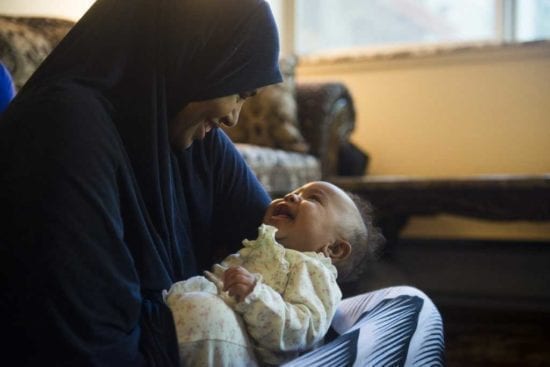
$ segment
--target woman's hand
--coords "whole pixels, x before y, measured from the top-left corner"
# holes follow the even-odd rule
[[[224,285],[224,291],[228,291],[230,296],[235,297],[237,302],[241,302],[244,298],[252,292],[256,284],[256,280],[254,276],[243,267],[231,267],[225,271],[223,279]]]

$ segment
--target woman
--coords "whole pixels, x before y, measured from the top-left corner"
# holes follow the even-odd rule
[[[19,93],[0,123],[1,206],[3,217],[0,251],[2,330],[10,341],[6,350],[17,354],[13,365],[127,366],[152,365],[177,365],[176,341],[170,313],[162,300],[161,291],[209,266],[220,244],[239,246],[244,235],[254,235],[270,200],[226,136],[216,128],[221,124],[235,125],[244,98],[262,86],[279,82],[277,33],[269,7],[263,0],[141,0],[137,1],[99,0],[44,62]]]
[[[279,82],[277,33],[269,8],[263,0],[98,0],[28,81],[5,112],[0,123],[0,207],[2,211],[0,238],[0,328],[4,342],[3,365],[109,366],[178,366],[177,346],[172,316],[162,299],[162,291],[175,282],[190,277],[238,247],[243,238],[253,238],[270,199],[226,136],[217,128],[220,124],[235,125],[244,99],[260,87]],[[388,307],[386,293],[375,292],[357,300],[345,301],[336,328],[341,333],[351,327],[352,332],[334,342],[366,343],[354,329],[364,329],[365,320],[373,320],[373,311]],[[406,334],[405,345],[420,345],[427,339],[412,329]],[[427,307],[417,306],[412,318],[420,323]],[[428,298],[415,292],[413,304],[431,304]],[[347,360],[360,356],[348,347]],[[406,292],[394,291],[390,297],[403,297]],[[420,354],[405,351],[408,361]]]

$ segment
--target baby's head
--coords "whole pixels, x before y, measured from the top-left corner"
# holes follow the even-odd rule
[[[377,247],[376,243],[369,243],[373,234],[381,238],[376,228],[372,226],[369,212],[360,212],[365,208],[370,209],[367,203],[362,203],[358,197],[347,193],[335,185],[321,181],[308,183],[279,199],[273,200],[266,212],[263,222],[278,228],[276,235],[277,241],[287,248],[302,251],[321,252],[332,259],[333,264],[337,267],[340,281],[349,279],[357,264],[361,261]]]

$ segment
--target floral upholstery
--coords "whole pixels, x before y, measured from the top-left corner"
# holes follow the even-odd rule
[[[279,65],[284,78],[282,83],[267,86],[261,89],[257,95],[250,98],[245,102],[240,113],[239,124],[235,127],[225,129],[232,140],[237,143],[244,143],[303,153],[308,152],[309,146],[301,133],[297,110],[295,76],[296,58],[289,57],[280,60]]]
[[[237,148],[254,172],[267,191],[274,195],[281,195],[310,181],[319,180],[322,178],[319,159],[311,155],[281,150],[247,144],[237,143]]]
[[[72,27],[73,22],[67,20],[50,18],[14,17],[0,16],[0,60],[9,70],[13,78],[16,89],[19,90],[28,79],[38,66]]]

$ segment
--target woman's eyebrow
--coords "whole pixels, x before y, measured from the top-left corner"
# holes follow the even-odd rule
[[[240,97],[244,99],[254,96],[257,94],[257,90],[251,90],[253,91],[249,91],[241,93],[240,92]]]

